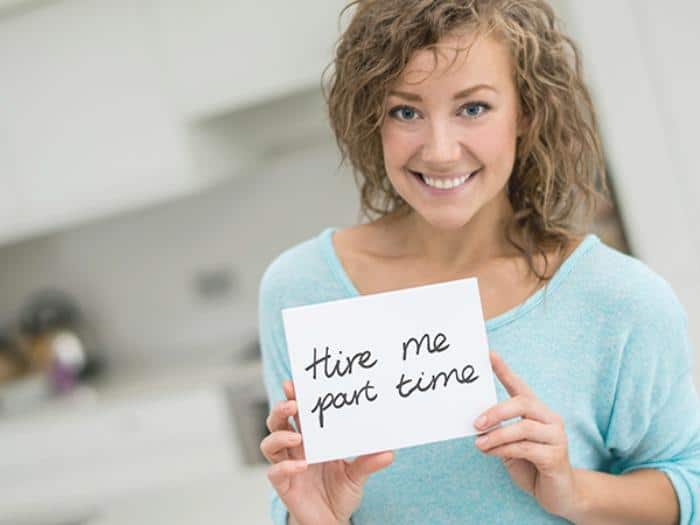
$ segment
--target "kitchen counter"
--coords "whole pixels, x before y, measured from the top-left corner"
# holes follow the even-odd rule
[[[28,509],[20,514],[0,516],[0,525],[157,525],[161,524],[174,525],[229,525],[234,524],[257,525],[269,524],[268,507],[270,489],[266,475],[266,467],[262,466],[243,470],[238,476],[220,476],[142,491],[128,496],[93,505],[82,505],[60,504],[55,507]]]
[[[0,419],[0,435],[4,450],[0,462],[0,525],[86,523],[102,525],[153,523],[183,524],[190,523],[267,523],[268,482],[265,463],[249,463],[243,449],[241,427],[248,424],[231,409],[237,392],[256,392],[258,404],[263,398],[259,361],[236,365],[211,364],[141,372],[128,371],[108,376],[63,398],[53,399],[28,411]]]
[[[239,363],[211,359],[206,362],[192,362],[179,365],[159,368],[124,368],[111,371],[91,382],[79,385],[70,393],[33,402],[23,410],[14,409],[6,413],[0,412],[0,427],[5,423],[35,420],[42,417],[53,417],[95,406],[101,402],[128,398],[132,396],[161,396],[184,389],[193,388],[203,385],[235,385],[257,382],[262,383],[262,374],[260,361],[254,360]],[[26,384],[22,389],[38,391],[43,380],[39,377],[21,381]],[[0,391],[11,387],[0,387]]]

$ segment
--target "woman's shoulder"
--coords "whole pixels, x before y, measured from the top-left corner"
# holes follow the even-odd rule
[[[263,278],[269,278],[283,276],[290,273],[295,274],[307,267],[312,266],[319,263],[319,258],[318,243],[323,233],[322,232],[298,241],[291,245],[284,248],[275,255],[269,262],[265,268]]]
[[[622,252],[595,237],[595,241],[585,257],[578,263],[580,266],[577,278],[573,280],[580,293],[585,294],[590,301],[595,301],[599,309],[616,316],[625,316],[645,321],[653,318],[662,319],[670,317],[685,317],[685,312],[675,291],[665,277],[639,258]]]
[[[261,277],[259,291],[261,300],[268,302],[272,299],[284,306],[291,306],[295,304],[306,304],[323,297],[324,293],[333,285],[334,277],[330,269],[326,243],[334,227],[326,227],[318,233],[295,243],[279,252],[266,266]]]
[[[618,362],[625,354],[627,366],[633,363],[675,377],[690,366],[692,354],[689,344],[687,314],[677,294],[665,277],[639,258],[622,252],[606,244],[601,239],[595,239],[592,248],[577,262],[575,271],[567,281],[567,291],[563,294],[564,300],[584,331],[601,334],[611,350],[619,353],[616,358],[607,354],[612,362]],[[640,377],[648,372],[640,371]]]

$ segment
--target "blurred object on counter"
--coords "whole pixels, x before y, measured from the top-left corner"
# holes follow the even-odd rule
[[[20,376],[28,370],[29,364],[26,356],[22,351],[16,335],[11,333],[9,329],[4,328],[0,330],[0,384],[7,381]]]
[[[33,373],[29,355],[26,350],[26,345],[17,329],[4,328],[0,333],[0,414],[9,414],[13,412],[21,412],[26,408],[37,404],[51,397],[52,389],[48,374]]]
[[[71,390],[75,385],[79,376],[84,369],[87,362],[87,356],[82,342],[74,332],[70,331],[60,331],[55,333],[51,342],[53,358],[51,374],[56,390],[61,393]]]
[[[76,303],[69,295],[62,291],[54,289],[45,289],[34,293],[23,307],[19,320],[19,326],[22,333],[33,336],[38,336],[51,330],[78,326],[81,321],[82,316]]]
[[[34,294],[23,308],[19,320],[19,329],[25,339],[32,372],[47,372],[51,378],[55,393],[64,393],[70,391],[78,381],[88,379],[99,373],[102,362],[87,342],[89,338],[83,323],[83,316],[75,300],[63,291],[55,289],[44,289]]]
[[[75,300],[63,291],[55,289],[43,289],[32,295],[22,309],[18,321],[20,352],[24,356],[25,368],[23,375],[46,374],[50,379],[54,392],[58,394],[68,392],[80,381],[99,375],[103,362],[90,340],[88,332],[83,324],[83,316]]]
[[[22,308],[16,326],[0,331],[0,413],[22,412],[40,405],[52,398],[61,397],[66,400],[83,397],[91,389],[84,382],[100,374],[104,367],[104,358],[100,356],[83,322],[83,317],[77,303],[65,292],[54,289],[43,289],[33,294]]]

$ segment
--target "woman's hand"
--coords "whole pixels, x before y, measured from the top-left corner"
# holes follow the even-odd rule
[[[575,508],[577,497],[574,470],[570,463],[568,453],[568,442],[562,418],[540,401],[524,381],[515,374],[495,352],[490,352],[492,368],[500,381],[509,393],[511,398],[495,405],[482,414],[486,419],[474,425],[480,429],[486,429],[511,418],[522,417],[521,421],[491,430],[476,440],[476,446],[484,453],[502,458],[512,479],[518,487],[535,498],[547,512],[564,517]]]
[[[297,428],[301,431],[293,383],[285,380],[283,388],[288,401],[282,401],[273,407],[267,419],[267,426],[271,433],[261,441],[260,448],[264,456],[272,465],[268,470],[268,479],[298,525],[318,525],[348,524],[351,514],[360,506],[364,483],[371,474],[389,465],[393,460],[393,452],[383,452],[358,457],[353,461],[337,460],[309,465],[305,461],[301,433],[295,431],[287,419],[293,415]]]

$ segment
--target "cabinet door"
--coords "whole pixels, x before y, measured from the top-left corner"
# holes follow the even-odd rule
[[[194,484],[214,478],[233,477],[240,469],[233,447],[233,434],[224,399],[219,388],[213,385],[163,393],[153,396],[137,394],[101,399],[94,407],[51,409],[41,415],[2,422],[0,429],[3,452],[0,457],[0,523],[19,523],[31,517],[39,518],[57,511],[73,512],[105,507],[123,498],[136,497],[144,492],[157,491],[168,485]]]
[[[268,515],[270,487],[267,481],[266,471],[261,468],[241,472],[235,475],[219,477],[180,484],[164,486],[158,489],[145,491],[102,506],[91,515],[88,525],[152,525],[156,524],[179,525],[222,525],[245,524],[255,525],[271,523]],[[73,523],[67,521],[58,523]]]
[[[167,93],[153,35],[151,7],[148,2],[133,0],[77,0],[69,2],[54,2],[0,19],[0,124],[0,184],[11,191],[0,192],[0,208],[12,207],[12,217],[2,217],[0,224],[0,243],[151,203],[192,191],[198,184],[187,165],[185,135]]]
[[[180,108],[186,115],[200,117],[279,95],[292,90],[319,85],[322,71],[332,57],[333,48],[338,34],[338,16],[345,3],[341,0],[307,0],[296,2],[286,0],[256,1],[206,0],[195,2],[188,0],[154,0],[156,33],[164,56],[168,75]]]

